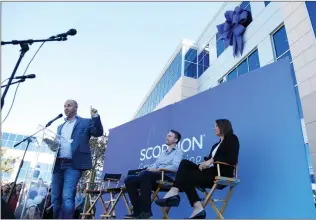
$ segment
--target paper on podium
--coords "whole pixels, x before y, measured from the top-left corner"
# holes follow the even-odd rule
[[[63,142],[71,143],[72,141],[65,138],[48,129],[43,126],[39,126],[36,130],[43,130],[38,133],[32,143],[32,148],[28,150],[27,155],[29,155],[30,159],[29,165],[25,168],[26,172],[25,178],[23,182],[23,186],[21,191],[15,212],[16,218],[24,219],[28,219],[32,218],[35,219],[42,218],[45,210],[45,206],[49,204],[48,203],[50,199],[49,190],[51,186],[52,178],[53,171],[58,152],[58,150]]]

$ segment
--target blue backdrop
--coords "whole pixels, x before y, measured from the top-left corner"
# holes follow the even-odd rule
[[[231,121],[235,132],[240,141],[239,172],[241,183],[236,188],[224,214],[225,218],[309,218],[316,217],[305,149],[292,80],[288,60],[282,60],[226,82],[216,87],[132,121],[111,130],[105,160],[103,173],[122,173],[125,177],[128,169],[141,168],[154,162],[164,146],[166,133],[171,129],[175,129],[181,132],[183,138],[179,145],[185,152],[185,158],[198,162],[202,161],[203,156],[209,154],[210,148],[218,139],[214,133],[214,120],[225,117]],[[181,207],[171,209],[170,218],[188,218],[192,211],[185,195],[181,194]],[[122,199],[116,209],[117,217],[121,217],[127,213]],[[153,203],[154,217],[163,217],[159,208]],[[212,218],[216,216],[210,206],[207,209],[207,217]],[[99,203],[97,207],[97,216],[101,215],[102,209]],[[220,197],[224,192],[218,192],[215,197]]]

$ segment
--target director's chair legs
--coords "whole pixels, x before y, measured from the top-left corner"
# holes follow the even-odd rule
[[[124,203],[128,212],[129,216],[130,215],[132,214],[132,210],[130,206],[129,207],[129,203],[126,197],[125,193],[122,194],[124,202]]]
[[[109,192],[111,199],[109,202],[109,206],[105,210],[104,214],[100,216],[102,220],[103,218],[107,219],[113,217],[111,218],[116,218],[115,209],[116,205],[122,196],[127,210],[130,215],[132,213],[131,210],[131,209],[128,204],[128,201],[125,194],[125,188],[121,188],[119,192],[118,193],[114,191],[113,192]],[[115,197],[116,193],[117,195],[115,199]]]
[[[96,198],[94,199],[96,200],[92,200],[92,198],[91,194],[88,194],[89,198],[90,207],[89,208],[86,212],[82,213],[81,212],[82,218],[82,219],[86,219],[86,217],[90,217],[90,218],[94,219],[95,213],[94,209],[96,204],[99,199],[101,199],[103,207],[105,207],[105,203],[101,195],[103,194],[100,194],[102,193],[98,194]]]
[[[163,215],[162,219],[169,219],[169,218],[168,214],[171,208],[172,207],[163,208],[165,207],[160,207],[161,211],[162,211]],[[159,185],[158,187],[153,194],[151,202],[153,203],[157,197],[158,200],[159,198],[158,193],[160,192],[161,188]]]
[[[218,186],[218,184],[214,184],[209,193],[207,193],[205,189],[203,192],[206,197],[202,205],[204,209],[208,203],[209,203],[215,212],[217,216],[218,219],[224,219],[223,214],[230,198],[233,190],[234,188],[234,186],[230,186],[229,190],[224,200],[216,199],[212,199],[213,194],[217,188]],[[223,202],[223,203],[220,209],[217,208],[215,204],[215,202]]]

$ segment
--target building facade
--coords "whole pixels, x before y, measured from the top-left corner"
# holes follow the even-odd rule
[[[256,69],[281,59],[288,58],[291,64],[293,84],[296,94],[297,106],[301,122],[307,156],[311,171],[316,168],[316,36],[316,2],[244,2],[224,2],[219,10],[196,41],[185,40],[181,42],[152,87],[140,105],[133,118],[134,119],[194,95]],[[237,5],[251,13],[251,18],[243,36],[244,46],[242,55],[233,57],[233,50],[231,46],[226,48],[223,41],[219,36],[216,26],[225,22],[224,13],[229,10],[234,10]]]
[[[24,162],[19,174],[17,181],[17,183],[24,182],[27,176],[27,172],[33,172],[35,169],[36,163],[38,160],[39,170],[39,174],[38,178],[42,178],[44,182],[51,184],[52,174],[52,169],[54,158],[53,154],[48,147],[39,147],[39,143],[34,140],[30,143],[24,159]],[[2,162],[8,159],[15,159],[15,162],[8,165],[13,168],[6,172],[1,171],[1,182],[14,182],[16,176],[18,172],[19,165],[22,158],[28,142],[24,142],[16,147],[13,146],[18,143],[28,136],[23,136],[25,135],[3,132],[2,131],[1,138],[1,147],[2,151],[1,160]]]

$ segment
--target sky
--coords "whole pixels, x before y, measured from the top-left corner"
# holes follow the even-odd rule
[[[79,104],[78,115],[85,118],[90,118],[90,105],[98,110],[106,133],[110,129],[130,121],[145,96],[178,46],[182,39],[196,40],[216,13],[222,3],[216,2],[87,2],[3,2],[1,14],[1,41],[32,39],[44,39],[57,34],[65,32],[72,28],[77,29],[77,35],[69,37],[67,42],[46,42],[31,64],[26,74],[36,74],[36,78],[27,80],[20,84],[13,107],[8,118],[2,125],[2,131],[19,133],[25,135],[34,133],[39,125],[44,125],[63,111],[64,102],[68,99],[75,99]],[[1,82],[10,76],[18,58],[20,47],[16,45],[3,45],[1,49]],[[15,76],[22,75],[28,63],[40,45],[35,42],[26,54]],[[12,85],[9,90],[1,116],[1,122],[7,114],[12,101],[16,85]],[[55,132],[57,127],[64,119],[59,119],[49,128]]]

